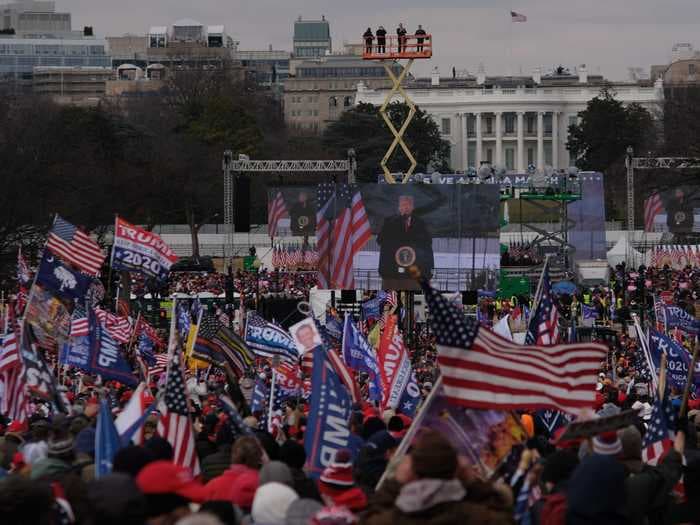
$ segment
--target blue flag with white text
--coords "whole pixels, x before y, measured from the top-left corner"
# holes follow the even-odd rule
[[[667,358],[667,380],[670,386],[682,391],[685,387],[689,368],[691,364],[691,355],[685,348],[676,341],[669,337],[656,331],[651,330],[649,334],[649,348],[653,364],[656,370],[657,376],[660,370],[661,357],[664,353]],[[694,384],[700,383],[700,374],[694,373]]]
[[[266,412],[266,405],[269,398],[269,390],[262,378],[257,378],[255,384],[252,396],[250,409],[252,413],[262,412]]]
[[[700,335],[700,320],[696,319],[688,313],[683,308],[676,306],[663,306],[666,322],[666,326],[669,328],[678,328],[686,332],[691,335]]]
[[[352,321],[350,315],[346,314],[343,332],[342,347],[342,354],[345,362],[352,370],[368,373],[370,377],[369,390],[369,399],[375,401],[381,401],[382,394],[381,377],[379,366],[375,350],[369,343]]]
[[[349,421],[352,410],[352,400],[349,392],[335,372],[324,351],[314,351],[314,357],[310,408],[305,435],[305,440],[304,444],[307,455],[307,470],[310,477],[317,480],[325,468],[333,462],[336,451],[342,448],[348,448],[350,435]]]
[[[88,308],[90,351],[90,358],[87,368],[88,372],[101,375],[103,379],[119,381],[129,386],[135,387],[138,383],[137,379],[121,351],[119,344],[97,319],[92,308]]]

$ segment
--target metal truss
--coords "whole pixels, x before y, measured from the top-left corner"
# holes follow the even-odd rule
[[[350,159],[342,160],[236,160],[231,162],[231,171],[236,172],[342,172],[348,172],[350,169]]]
[[[700,158],[696,157],[632,157],[632,167],[635,169],[700,169]]]

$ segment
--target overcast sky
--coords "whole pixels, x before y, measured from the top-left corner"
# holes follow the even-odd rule
[[[420,22],[434,37],[434,58],[430,61],[423,61],[418,71],[424,75],[437,65],[443,75],[450,75],[452,66],[475,73],[481,63],[488,74],[530,73],[538,65],[546,69],[559,64],[574,67],[585,62],[590,73],[601,73],[611,79],[628,79],[628,67],[639,66],[648,72],[650,65],[668,62],[672,45],[677,42],[689,42],[700,48],[700,0],[423,0],[174,0],[56,0],[58,10],[72,12],[74,28],[92,25],[98,35],[144,34],[151,25],[170,25],[179,18],[193,18],[205,25],[224,24],[229,35],[240,41],[240,49],[266,49],[270,43],[274,48],[291,50],[293,21],[300,15],[308,19],[318,19],[323,13],[330,22],[334,49],[339,49],[344,41],[359,42],[366,27],[381,24],[392,30],[400,20],[411,30]],[[529,20],[524,23],[510,23],[510,10],[525,14]]]

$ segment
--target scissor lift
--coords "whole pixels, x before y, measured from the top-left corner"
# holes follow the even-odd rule
[[[415,169],[417,162],[403,139],[404,134],[416,112],[415,106],[402,86],[404,80],[411,68],[415,59],[428,59],[432,57],[432,35],[423,35],[387,36],[383,39],[374,37],[371,42],[363,37],[364,46],[363,59],[368,60],[380,60],[391,80],[393,85],[379,111],[394,137],[393,141],[380,163],[387,183],[396,183],[395,179],[387,167],[387,163],[397,146],[401,147],[410,162],[410,166],[403,178],[403,182],[407,182]],[[393,98],[400,93],[409,108],[409,114],[398,131],[391,121],[386,111]],[[400,73],[398,77],[392,69],[391,64],[400,64],[400,60],[407,60]]]

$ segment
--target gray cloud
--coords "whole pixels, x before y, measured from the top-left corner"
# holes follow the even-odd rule
[[[151,25],[168,25],[180,18],[193,18],[205,24],[225,24],[228,32],[240,41],[242,49],[264,49],[270,44],[277,49],[291,49],[292,24],[298,15],[317,19],[323,13],[330,22],[335,48],[341,47],[343,41],[359,41],[361,32],[369,25],[392,27],[401,20],[410,28],[422,23],[435,37],[435,55],[432,60],[419,64],[416,69],[424,75],[435,65],[445,74],[454,67],[475,71],[482,62],[490,74],[529,73],[535,66],[551,67],[560,63],[569,66],[586,63],[590,71],[599,72],[612,79],[626,78],[628,66],[641,66],[648,70],[649,65],[667,62],[673,42],[692,41],[698,30],[700,3],[695,0],[626,0],[450,0],[341,0],[200,0],[193,2],[186,0],[57,0],[58,9],[72,11],[75,26],[93,25],[98,35],[144,34]],[[510,9],[528,15],[528,23],[510,23]]]

